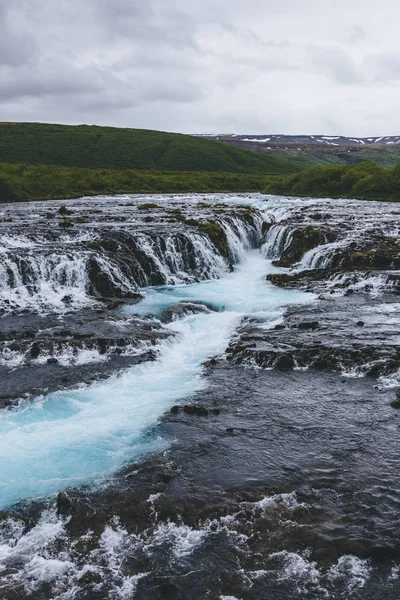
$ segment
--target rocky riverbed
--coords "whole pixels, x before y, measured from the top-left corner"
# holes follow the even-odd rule
[[[227,195],[97,198],[29,204],[0,206],[0,349],[1,457],[0,590],[4,599],[77,600],[177,598],[182,600],[341,599],[397,599],[400,591],[400,548],[398,537],[400,503],[398,393],[400,386],[399,282],[400,278],[400,209],[397,204]]]

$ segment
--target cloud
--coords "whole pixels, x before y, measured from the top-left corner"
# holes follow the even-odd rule
[[[400,130],[397,83],[400,77],[400,65],[397,26],[400,10],[397,0],[386,0],[384,9],[373,0],[337,0],[328,4],[315,0],[245,0],[123,0],[0,0],[0,108],[3,120],[78,123],[85,122],[191,132],[231,130],[236,133],[317,133],[360,135],[388,135]]]

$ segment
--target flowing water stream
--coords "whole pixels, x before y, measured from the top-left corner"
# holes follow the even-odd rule
[[[294,291],[280,290],[265,281],[266,274],[275,270],[258,250],[245,252],[234,273],[226,273],[220,279],[189,285],[146,290],[146,297],[138,304],[126,309],[126,313],[159,315],[166,309],[182,301],[193,301],[212,306],[214,310],[207,314],[189,315],[168,325],[176,335],[159,346],[157,360],[133,368],[104,382],[68,392],[59,392],[36,399],[33,403],[0,413],[0,506],[4,507],[19,500],[38,496],[109,476],[126,462],[160,446],[161,441],[147,442],[144,434],[171,405],[180,399],[188,397],[207,383],[202,377],[202,362],[224,350],[241,319],[246,316],[272,322],[277,321],[286,305],[312,301],[312,295]]]
[[[7,600],[163,600],[265,600],[397,600],[400,592],[398,413],[391,405],[399,386],[399,303],[395,301],[400,279],[397,251],[400,234],[400,211],[393,204],[267,197],[256,195],[163,196],[102,198],[69,201],[75,225],[67,232],[45,215],[58,212],[60,201],[1,207],[0,250],[0,598]],[[372,260],[361,268],[351,263],[353,258]],[[378,246],[385,268],[373,263]],[[279,285],[282,274],[289,279],[289,286]]]

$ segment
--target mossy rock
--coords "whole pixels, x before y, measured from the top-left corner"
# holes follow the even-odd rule
[[[279,266],[288,267],[301,260],[306,252],[320,245],[334,241],[337,235],[332,231],[322,227],[316,227],[309,225],[304,228],[298,228],[293,231],[291,241],[288,247],[285,249],[277,263]]]
[[[144,203],[137,206],[138,211],[139,210],[151,210],[160,208],[160,206],[154,203]]]
[[[226,235],[222,227],[219,223],[210,223],[200,223],[199,231],[207,235],[210,239],[214,245],[225,258],[229,258],[229,250]]]

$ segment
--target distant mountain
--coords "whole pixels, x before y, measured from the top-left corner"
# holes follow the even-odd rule
[[[299,135],[295,136],[279,134],[267,135],[263,134],[253,135],[217,134],[219,135],[203,135],[199,137],[224,143],[234,147],[272,156],[290,161],[298,167],[303,168],[318,165],[322,165],[356,163],[368,161],[374,161],[386,167],[393,167],[400,162],[400,136],[365,137],[367,138],[338,136],[316,135]]]
[[[242,142],[273,145],[274,144],[322,144],[334,146],[361,146],[376,145],[383,146],[400,144],[400,136],[370,137],[366,138],[338,136],[314,135],[300,135],[296,136],[286,135],[246,135],[224,134],[216,135],[203,135],[199,136],[210,140]]]

